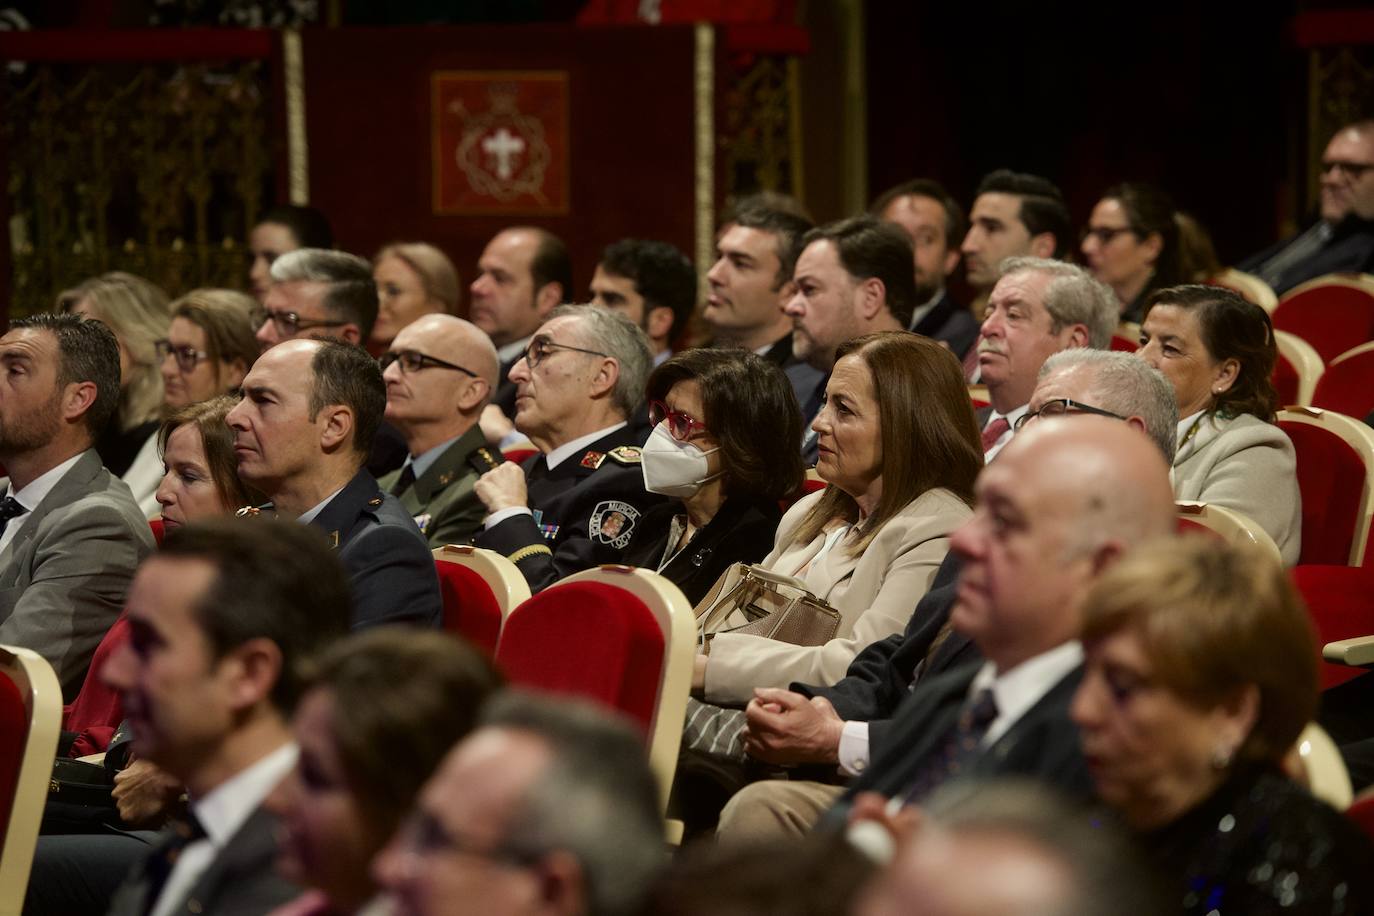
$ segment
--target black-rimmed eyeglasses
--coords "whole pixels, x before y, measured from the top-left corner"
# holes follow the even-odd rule
[[[1019,431],[1033,418],[1040,417],[1045,419],[1079,413],[1086,413],[1110,417],[1120,420],[1126,420],[1127,418],[1113,412],[1067,398],[1057,398],[1045,402],[1038,410],[1029,412],[1019,417],[1014,426],[1014,431]]]
[[[545,337],[535,337],[528,345],[525,352],[525,358],[530,368],[534,369],[548,356],[552,353],[561,350],[577,352],[602,357],[609,357],[606,353],[556,343]]]
[[[377,359],[383,372],[392,364],[399,362],[402,371],[407,374],[421,371],[426,368],[439,368],[457,371],[474,378],[479,377],[476,373],[464,367],[412,350],[387,351]]]
[[[285,338],[295,337],[300,331],[320,327],[337,327],[350,323],[345,320],[321,319],[309,319],[301,317],[298,313],[291,311],[264,309],[258,313],[256,324],[259,328],[269,320],[273,322],[278,334]]]
[[[156,355],[159,363],[164,362],[168,355],[173,356],[180,371],[188,374],[194,371],[199,361],[209,359],[211,354],[188,345],[173,345],[169,340],[163,339],[154,342]]]

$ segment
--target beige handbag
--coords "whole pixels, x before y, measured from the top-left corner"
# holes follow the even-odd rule
[[[750,564],[736,563],[729,567],[695,609],[703,650],[709,652],[710,639],[717,633],[737,633],[760,636],[799,646],[818,646],[834,638],[840,623],[840,614],[825,601],[813,595],[800,579]]]

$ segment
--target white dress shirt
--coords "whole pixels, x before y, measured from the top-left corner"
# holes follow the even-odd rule
[[[18,492],[14,491],[12,480],[7,488],[5,496],[12,497],[23,506],[26,511],[10,519],[0,537],[0,552],[8,545],[22,526],[27,517],[42,501],[68,471],[75,465],[85,452],[81,452],[58,465],[36,478]]]

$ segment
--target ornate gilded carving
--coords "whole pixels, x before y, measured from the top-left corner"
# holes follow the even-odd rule
[[[724,89],[724,123],[719,140],[725,158],[724,191],[727,198],[763,189],[794,194],[799,192],[801,161],[794,112],[794,99],[797,93],[796,71],[785,57],[757,56]]]
[[[260,211],[271,165],[266,93],[269,80],[264,63],[250,62],[230,67],[190,66],[38,66],[11,77],[3,128],[8,158],[9,227],[13,261],[10,312],[12,317],[50,308],[57,293],[89,276],[111,270],[126,270],[146,277],[175,295],[198,286],[242,287],[245,267],[241,241]]]

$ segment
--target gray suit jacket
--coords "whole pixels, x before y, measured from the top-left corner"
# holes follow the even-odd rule
[[[1207,502],[1240,512],[1263,528],[1279,547],[1285,566],[1296,565],[1301,549],[1301,501],[1296,475],[1295,451],[1289,437],[1277,426],[1247,414],[1228,419],[1203,415],[1191,437],[1178,448],[1173,467],[1174,493],[1178,500]]]
[[[249,817],[195,882],[190,892],[171,912],[196,916],[260,916],[293,899],[301,893],[301,888],[277,875],[274,864],[278,847],[276,836],[279,821],[261,807]],[[113,899],[108,912],[109,916],[141,916],[149,910],[147,864],[151,857],[160,855],[170,838],[168,833],[132,871]]]
[[[0,644],[20,645],[40,653],[53,665],[68,702],[79,689],[96,646],[120,614],[130,582],[139,563],[154,550],[154,542],[148,522],[134,501],[128,486],[105,470],[96,451],[88,449],[33,511],[17,522],[21,526],[0,554]],[[8,484],[8,479],[0,479],[0,494]]]

